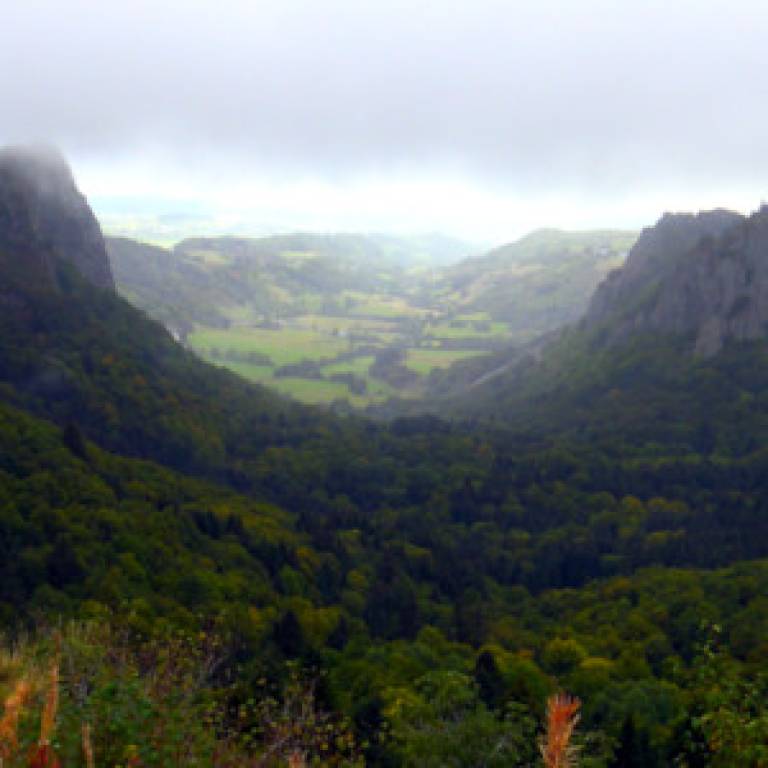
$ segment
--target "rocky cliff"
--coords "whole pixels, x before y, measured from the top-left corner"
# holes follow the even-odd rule
[[[666,215],[654,226],[644,231],[629,255],[625,266],[611,273],[596,292],[581,326],[597,333],[604,344],[618,343],[635,333],[651,331],[690,336],[695,354],[706,356],[714,355],[728,339],[744,340],[768,336],[768,208],[764,207],[748,218],[721,209],[694,215]]]
[[[66,161],[54,150],[47,148],[10,147],[0,149],[0,261],[6,273],[22,279],[31,285],[55,287],[58,283],[57,263],[64,262],[73,265],[85,279],[100,288],[114,289],[114,283],[100,227],[86,200],[78,190]]]

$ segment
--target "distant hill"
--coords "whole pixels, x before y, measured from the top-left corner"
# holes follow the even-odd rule
[[[190,331],[193,326],[226,327],[232,318],[242,319],[244,314],[257,323],[308,313],[345,314],[355,300],[342,295],[347,292],[403,297],[417,300],[422,283],[411,275],[415,265],[469,252],[470,246],[445,238],[431,237],[408,239],[374,235],[338,234],[297,234],[257,238],[222,237],[186,239],[169,250],[123,238],[108,238],[107,243],[119,288],[132,301],[176,332]]]
[[[593,284],[619,262],[635,234],[615,231],[573,232],[542,230],[485,255],[460,259],[472,251],[469,245],[440,235],[401,237],[379,235],[302,233],[259,238],[231,237],[188,238],[169,250],[120,237],[107,240],[119,291],[204,357],[307,402],[366,405],[399,393],[409,397],[422,395],[427,377],[445,382],[454,375],[439,372],[459,359],[468,361],[457,370],[487,371],[485,355],[532,340],[575,319],[585,310]],[[496,366],[496,357],[487,359],[487,365]],[[454,259],[454,266],[438,266]]]
[[[569,231],[542,229],[531,233],[516,242],[499,247],[483,255],[468,259],[442,273],[438,282],[441,300],[461,311],[486,311],[496,320],[508,322],[524,338],[530,338],[575,321],[580,317],[596,287],[609,271],[622,263],[637,237],[635,232],[617,230]]]
[[[509,323],[513,337],[528,338],[575,320],[583,311],[596,284],[612,268],[619,264],[635,238],[634,233],[612,231],[574,232],[542,230],[484,255],[465,259],[453,266],[425,269],[426,264],[467,254],[469,246],[438,235],[406,239],[379,235],[340,234],[336,235],[302,234],[257,238],[198,238],[183,240],[170,251],[123,238],[108,238],[107,242],[119,287],[134,302],[174,329],[186,327],[191,323],[220,327],[244,311],[267,318],[311,313],[344,315],[350,307],[346,291],[396,297],[447,317],[482,312],[494,320]]]

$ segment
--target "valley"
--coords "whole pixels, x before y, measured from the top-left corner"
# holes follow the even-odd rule
[[[402,239],[355,235],[289,235],[258,239],[234,238],[195,238],[166,249],[120,238],[107,238],[119,291],[158,320],[202,358],[306,403],[361,408],[394,398],[417,399],[428,393],[433,378],[454,364],[524,343],[577,319],[598,282],[623,260],[637,235],[618,231],[570,232],[543,229],[502,248],[450,264],[443,262],[472,247],[443,238]]]

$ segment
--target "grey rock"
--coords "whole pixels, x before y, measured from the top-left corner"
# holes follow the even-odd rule
[[[655,225],[644,229],[630,252],[624,265],[610,273],[598,287],[591,301],[585,317],[585,323],[592,328],[608,320],[614,321],[618,310],[627,315],[633,308],[647,300],[656,283],[660,283],[702,238],[717,236],[744,219],[739,214],[721,209],[695,214],[679,214],[665,213]]]
[[[692,352],[706,357],[717,353],[728,340],[758,339],[768,335],[768,208],[764,207],[748,218],[723,210],[690,215],[665,215],[655,226],[644,231],[629,255],[625,266],[611,274],[597,289],[581,327],[593,332],[606,345],[619,343],[638,332],[657,332],[689,336],[692,340]]]

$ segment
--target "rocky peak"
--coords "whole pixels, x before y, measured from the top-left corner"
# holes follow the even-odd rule
[[[73,265],[86,280],[101,288],[114,289],[114,283],[103,237],[98,223],[86,200],[77,188],[71,170],[64,159],[56,150],[46,147],[8,147],[0,149],[0,264],[12,270],[15,275],[38,285],[57,285],[56,262],[63,261]]]
[[[644,229],[628,255],[624,265],[610,273],[598,287],[592,299],[584,320],[587,327],[596,327],[608,322],[615,324],[619,315],[627,315],[647,301],[655,286],[660,284],[674,271],[681,260],[703,239],[719,236],[731,227],[743,221],[744,217],[739,214],[723,209],[694,213],[665,213],[654,226]]]
[[[665,214],[654,227],[644,230],[623,267],[611,273],[598,288],[582,323],[582,328],[594,334],[599,343],[606,345],[620,343],[636,333],[656,332],[687,336],[692,339],[692,351],[701,357],[717,353],[729,339],[744,340],[768,336],[768,207],[764,207],[748,218],[723,209],[694,214]]]

